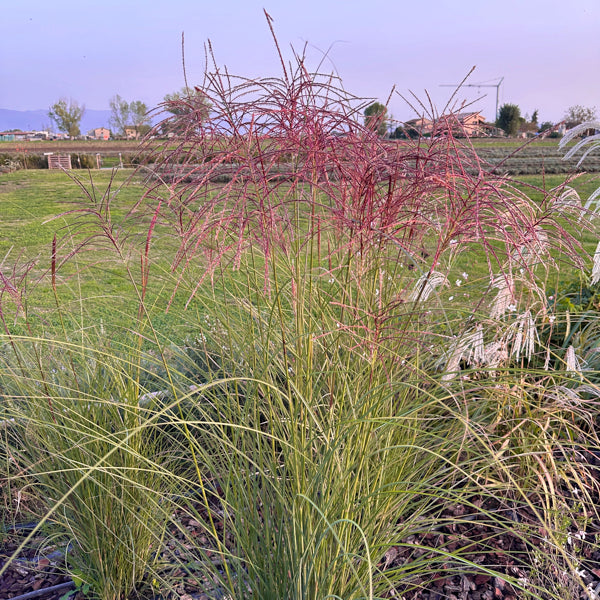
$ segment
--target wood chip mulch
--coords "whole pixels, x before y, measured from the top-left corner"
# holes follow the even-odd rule
[[[560,597],[566,600],[600,600],[600,498],[593,516],[578,513],[578,498],[566,489],[563,494],[571,494],[568,532],[565,547],[576,560],[581,579],[586,589],[576,582],[568,565],[557,571],[560,559],[536,517],[534,507],[525,504],[517,505],[488,498],[471,498],[468,504],[441,504],[435,520],[436,526],[409,537],[387,551],[379,568],[390,569],[427,562],[427,574],[406,577],[401,586],[390,590],[387,597],[399,600],[518,600],[526,595],[519,589],[517,584],[536,592],[542,597]],[[44,538],[32,539],[30,546],[8,568],[0,579],[0,599],[39,600],[58,600],[70,592],[69,600],[85,600],[84,596],[74,589],[64,566],[64,549],[46,547]],[[180,571],[180,583],[163,600],[212,600],[223,596],[216,590],[212,593],[203,591],[203,586],[192,573]],[[200,523],[187,515],[179,514],[179,530],[173,528],[171,550],[186,540],[181,539],[182,527],[203,546],[206,542]],[[22,531],[6,531],[0,541],[0,566],[17,548],[26,529]],[[431,568],[432,558],[439,567]],[[194,548],[187,544],[192,558]],[[455,554],[460,554],[462,561],[456,560]]]

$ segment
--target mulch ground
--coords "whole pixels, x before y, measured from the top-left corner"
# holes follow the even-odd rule
[[[580,531],[574,522],[568,525],[567,549],[577,557],[581,579],[590,591],[586,592],[574,581],[568,565],[557,569],[561,561],[551,556],[553,549],[531,506],[525,504],[517,505],[488,498],[470,498],[468,504],[440,505],[436,518],[438,525],[421,534],[411,536],[400,545],[389,548],[379,568],[389,569],[415,564],[422,560],[428,563],[427,574],[412,576],[395,589],[390,589],[388,597],[398,600],[518,600],[524,596],[512,583],[519,581],[545,597],[561,597],[565,600],[600,600],[600,498],[593,516],[583,514],[579,498],[565,488],[561,492],[567,499],[571,514],[579,524],[585,522],[585,531]],[[0,599],[39,600],[59,600],[70,593],[69,600],[85,600],[84,595],[76,591],[65,569],[64,550],[45,547],[46,539],[32,539],[27,549],[8,568],[0,579]],[[173,573],[180,581],[174,590],[160,600],[209,600],[223,598],[218,591],[207,593],[205,585],[192,574],[179,570]],[[0,566],[17,549],[23,535],[32,530],[25,527],[19,530],[7,530],[0,546]],[[204,546],[206,542],[200,523],[183,513],[179,515],[179,526],[184,528]],[[167,549],[181,548],[181,530],[173,527]],[[597,484],[600,461],[595,456],[591,471]],[[471,566],[460,563],[450,555],[457,553],[470,562]],[[198,559],[188,544],[190,555],[186,560]],[[438,569],[431,569],[431,559],[437,560]]]

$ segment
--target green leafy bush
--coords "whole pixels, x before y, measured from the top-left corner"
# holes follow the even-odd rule
[[[73,153],[75,154],[71,154],[71,164],[72,168],[77,169],[94,169],[97,167],[96,160],[95,156],[87,154]]]

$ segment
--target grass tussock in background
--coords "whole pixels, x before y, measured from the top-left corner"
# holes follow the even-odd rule
[[[177,135],[162,147],[152,146],[147,186],[125,214],[113,217],[114,194],[82,184],[83,202],[62,216],[69,224],[53,242],[50,264],[3,270],[0,388],[3,394],[4,478],[7,490],[26,490],[40,529],[64,549],[66,567],[87,595],[108,600],[180,593],[190,581],[210,594],[241,598],[413,598],[442,577],[499,576],[523,598],[575,598],[596,581],[586,561],[597,551],[596,471],[598,392],[594,359],[598,339],[591,321],[580,324],[578,338],[572,337],[572,317],[546,288],[566,271],[591,267],[578,233],[594,231],[593,208],[562,188],[534,201],[506,178],[488,173],[467,140],[454,138],[452,114],[440,117],[433,140],[390,144],[359,123],[364,104],[346,92],[336,78],[311,72],[302,54],[294,54],[279,79],[239,80],[214,64],[200,90],[172,103],[168,128]],[[60,276],[80,260],[71,281],[85,280],[85,248],[111,262],[127,282],[129,317],[125,326],[90,321],[94,303],[64,301]],[[54,303],[39,313],[27,301],[26,273],[44,280]],[[440,529],[474,522],[480,527],[472,539],[439,536]],[[504,550],[514,568],[496,564],[498,549],[508,533],[516,544]],[[4,502],[4,520],[20,520],[9,493]],[[174,340],[164,319],[175,321],[188,335]],[[1,569],[5,572],[34,535],[30,533]]]

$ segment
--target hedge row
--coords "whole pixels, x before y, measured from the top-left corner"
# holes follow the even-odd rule
[[[48,157],[43,154],[27,153],[0,153],[0,172],[10,172],[23,169],[48,169]],[[71,153],[71,165],[72,169],[93,169],[97,168],[96,154]],[[138,154],[122,154],[121,159],[124,166],[130,166],[139,164],[143,161],[143,157]],[[105,156],[101,158],[103,166],[119,166],[119,156]]]
[[[543,172],[550,174],[569,174],[577,171],[600,172],[600,153],[593,153],[588,156],[582,169],[577,166],[579,156],[569,160],[563,160],[564,151],[556,147],[525,147],[515,152],[510,148],[497,148],[481,147],[475,149],[486,169],[494,169],[510,175],[539,174]],[[0,153],[0,172],[8,172],[21,169],[48,169],[47,156],[42,154],[26,153]],[[73,169],[93,169],[97,168],[96,154],[71,153],[71,164]],[[140,164],[147,158],[142,154],[132,154],[122,154],[121,158],[123,165],[128,167]],[[102,166],[111,167],[120,165],[119,158],[115,156],[103,156],[102,161]]]

